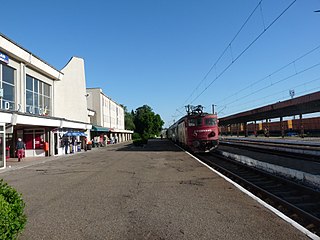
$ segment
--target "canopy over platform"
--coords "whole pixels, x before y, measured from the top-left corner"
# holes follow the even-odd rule
[[[236,114],[225,117],[219,119],[219,125],[224,126],[231,124],[244,123],[252,121],[262,120],[289,116],[319,112],[320,112],[320,91],[313,93],[281,102],[279,102],[254,109]]]
[[[109,132],[110,130],[110,129],[105,127],[93,125],[91,131],[100,132]]]

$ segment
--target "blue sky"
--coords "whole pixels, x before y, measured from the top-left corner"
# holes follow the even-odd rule
[[[259,0],[222,0],[104,0],[81,1],[69,0],[42,1],[31,0],[27,1],[2,1],[1,6],[1,24],[0,31],[5,35],[58,69],[62,69],[72,56],[82,57],[85,61],[87,87],[101,87],[104,93],[117,102],[126,105],[129,111],[146,104],[159,114],[168,126],[184,114],[184,106],[189,104],[205,106],[206,111],[210,112],[213,103],[220,117],[290,98],[289,90],[294,89],[297,96],[320,90],[320,48],[316,47],[320,45],[320,13],[313,12],[320,9],[320,0],[265,0],[258,6]],[[229,44],[256,6],[258,7],[237,37]],[[235,62],[234,60],[262,33],[261,37],[250,46]],[[280,14],[293,2],[292,6],[279,18]],[[225,49],[227,49],[222,58],[213,66]],[[268,30],[263,31],[274,21]],[[312,50],[310,54],[300,57]]]

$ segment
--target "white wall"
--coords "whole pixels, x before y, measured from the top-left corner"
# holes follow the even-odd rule
[[[87,108],[95,111],[95,115],[93,117],[93,122],[91,122],[92,124],[102,126],[101,113],[100,97],[101,89],[97,88],[89,88],[86,90],[87,96]]]
[[[86,83],[85,77],[84,60],[80,58],[76,57],[72,57],[70,61],[67,64],[61,71],[64,75],[63,80],[61,81],[55,81],[53,89],[54,102],[53,111],[55,117],[60,117],[75,121],[86,122],[88,118],[87,111]]]
[[[95,120],[92,124],[115,129],[124,130],[124,109],[120,105],[104,94],[100,88],[88,88],[87,93],[89,94],[88,99],[88,108],[96,111],[95,116]]]

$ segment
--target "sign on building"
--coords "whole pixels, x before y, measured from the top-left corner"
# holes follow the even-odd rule
[[[0,52],[0,61],[5,63],[8,64],[9,62],[9,57],[6,55]]]

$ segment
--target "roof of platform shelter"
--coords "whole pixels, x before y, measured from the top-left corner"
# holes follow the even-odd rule
[[[241,123],[258,120],[262,120],[289,116],[312,113],[320,111],[320,91],[313,93],[309,94],[299,97],[284,101],[268,105],[258,108],[239,113],[225,117],[219,119],[219,125],[226,125],[230,124]]]

